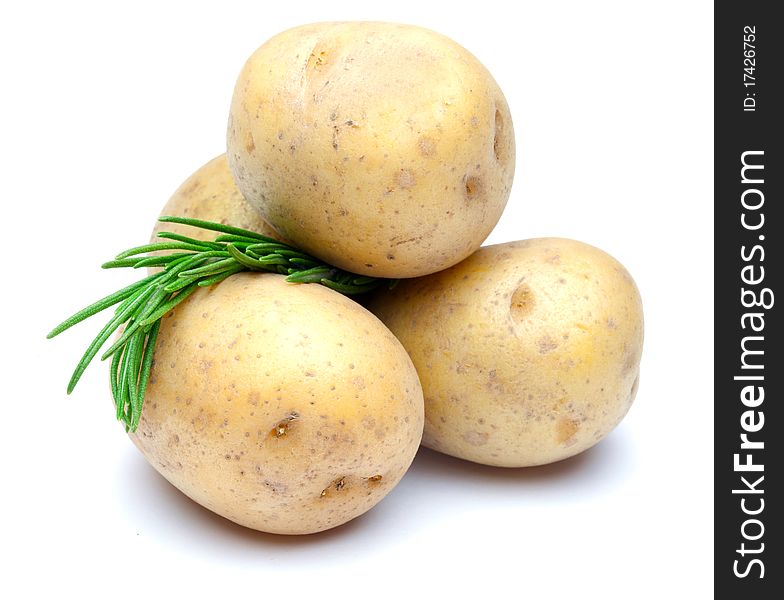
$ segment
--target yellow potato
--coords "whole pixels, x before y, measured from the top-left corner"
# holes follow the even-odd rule
[[[507,201],[513,177],[515,149],[513,127],[506,100],[492,76],[476,58],[452,40],[420,27],[383,23],[351,22],[307,25],[283,32],[266,42],[249,58],[237,81],[232,102],[228,130],[228,159],[239,189],[277,231],[298,246],[332,264],[356,273],[385,277],[414,277],[452,266],[475,251],[497,223]]]
[[[179,187],[167,202],[161,212],[161,216],[179,216],[216,222],[254,231],[281,241],[285,241],[262,217],[258,212],[249,205],[235,185],[227,162],[226,155],[222,154],[202,166]],[[212,241],[219,233],[178,224],[156,222],[151,237],[151,242],[166,241],[156,236],[161,231],[166,231],[205,241]]]
[[[633,402],[637,389],[643,338],[643,316],[640,296],[633,280],[621,264],[601,250],[574,240],[543,238],[485,247],[451,269],[419,279],[401,281],[394,291],[379,291],[367,305],[402,342],[417,368],[424,392],[426,417],[423,444],[438,451],[483,464],[512,467],[539,465],[567,458],[593,446],[618,424]]]
[[[244,273],[232,276],[212,288],[198,290],[162,321],[140,426],[131,437],[150,463],[177,488],[206,508],[247,527],[280,534],[311,533],[335,527],[369,510],[395,486],[412,462],[420,441],[423,427],[423,396],[414,367],[399,342],[372,314],[342,295],[316,284],[288,284],[281,275]]]

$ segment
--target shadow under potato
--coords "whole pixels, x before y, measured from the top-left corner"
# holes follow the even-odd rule
[[[439,478],[453,478],[462,481],[474,479],[489,480],[496,482],[506,481],[515,483],[554,480],[568,477],[598,461],[603,460],[612,443],[605,444],[601,443],[575,456],[553,463],[539,466],[514,468],[483,465],[450,456],[421,446],[413,466],[422,475]]]
[[[207,550],[214,542],[231,545],[235,551],[276,550],[350,545],[355,537],[374,539],[380,546],[387,542],[381,532],[392,524],[400,536],[420,527],[424,505],[442,506],[446,503],[473,504],[480,493],[483,501],[490,501],[489,510],[497,503],[519,502],[522,508],[530,508],[543,501],[543,495],[548,501],[561,498],[565,501],[576,493],[587,495],[604,492],[622,483],[633,466],[633,443],[620,431],[616,431],[594,447],[574,457],[539,467],[511,468],[485,466],[452,457],[421,447],[409,471],[397,487],[377,507],[341,526],[316,534],[288,536],[259,532],[234,523],[204,508],[182,493],[150,466],[134,447],[128,449],[125,462],[118,471],[116,487],[129,521],[138,523],[139,530],[161,532],[161,537],[185,539],[189,547],[200,546]],[[421,514],[413,516],[412,509]]]
[[[126,454],[125,464],[119,469],[116,486],[118,494],[125,502],[129,521],[138,521],[141,530],[154,531],[169,530],[169,535],[193,538],[229,537],[233,543],[244,545],[297,546],[304,544],[320,544],[347,535],[362,527],[367,513],[343,525],[323,532],[306,535],[279,535],[254,530],[235,523],[207,509],[191,499],[170,483],[152,467],[136,449],[132,447]]]

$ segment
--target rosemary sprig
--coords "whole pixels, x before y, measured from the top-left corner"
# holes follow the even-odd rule
[[[218,232],[215,241],[208,242],[168,232],[161,232],[157,235],[166,241],[131,248],[117,255],[114,260],[104,263],[101,268],[124,268],[163,267],[160,271],[103,298],[73,315],[52,330],[46,338],[52,338],[80,322],[114,305],[118,305],[113,316],[88,347],[75,369],[68,385],[67,394],[71,393],[89,364],[114,332],[124,326],[122,334],[101,357],[101,361],[110,358],[110,383],[118,420],[124,424],[127,431],[135,431],[138,425],[153,361],[153,354],[161,319],[198,288],[211,286],[240,271],[264,271],[287,275],[286,280],[293,283],[319,283],[344,294],[350,295],[368,292],[386,283],[394,286],[395,281],[358,275],[333,267],[293,247],[255,232],[212,222],[180,217],[165,216],[158,219],[163,222],[175,223]],[[165,250],[171,253],[159,256],[150,254]]]

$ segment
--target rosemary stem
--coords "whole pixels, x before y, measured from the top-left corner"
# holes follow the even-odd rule
[[[290,283],[318,283],[344,294],[358,294],[377,288],[385,282],[381,279],[357,275],[339,269],[286,244],[254,232],[218,223],[180,217],[161,217],[160,221],[181,224],[217,232],[215,239],[209,242],[170,232],[162,232],[157,235],[166,241],[137,246],[120,253],[112,260],[103,264],[103,268],[124,268],[163,267],[160,271],[148,276],[105,297],[77,312],[52,330],[46,337],[50,338],[111,306],[117,305],[113,315],[90,344],[79,361],[68,384],[67,393],[71,393],[89,364],[109,338],[118,328],[124,325],[124,331],[102,356],[102,360],[111,357],[109,380],[117,417],[129,432],[135,431],[139,424],[154,362],[154,352],[161,326],[161,320],[200,287],[212,286],[241,271],[264,271],[283,274]],[[154,254],[162,251],[169,252],[162,255]]]

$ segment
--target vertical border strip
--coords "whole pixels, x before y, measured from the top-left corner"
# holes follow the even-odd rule
[[[784,538],[781,529],[784,445],[784,402],[782,346],[784,252],[781,206],[784,201],[784,132],[782,128],[784,60],[784,23],[772,14],[776,3],[734,1],[715,4],[715,107],[714,206],[715,344],[714,348],[715,420],[714,579],[716,595],[749,599],[784,598]]]

